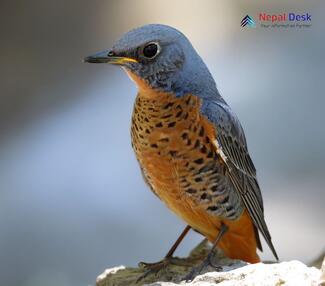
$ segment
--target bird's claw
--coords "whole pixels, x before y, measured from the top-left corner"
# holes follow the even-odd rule
[[[198,267],[194,267],[185,277],[183,280],[187,281],[185,282],[189,282],[191,281],[205,269],[209,266],[213,267],[217,272],[219,272],[223,270],[222,266],[219,265],[214,263],[212,260],[213,256],[213,252],[207,256],[207,257]]]
[[[164,259],[158,262],[151,263],[143,262],[139,262],[138,266],[144,268],[145,270],[145,272],[137,279],[136,283],[140,282],[142,280],[148,276],[148,275],[155,274],[155,275],[163,269],[167,267],[171,262],[171,258],[164,258]]]

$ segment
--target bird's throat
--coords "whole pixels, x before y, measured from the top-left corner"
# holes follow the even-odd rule
[[[156,89],[154,89],[144,80],[137,75],[126,68],[124,68],[124,69],[129,77],[136,85],[138,89],[138,92],[139,96],[144,97],[142,98],[153,99],[158,98],[165,94],[165,92],[160,91]]]

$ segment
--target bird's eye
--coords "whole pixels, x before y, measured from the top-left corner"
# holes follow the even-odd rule
[[[115,54],[112,50],[108,52],[107,56],[110,57],[115,56]]]
[[[153,58],[157,55],[159,51],[159,47],[157,43],[150,43],[146,45],[143,49],[143,53],[144,57],[149,58],[147,59],[151,59]]]

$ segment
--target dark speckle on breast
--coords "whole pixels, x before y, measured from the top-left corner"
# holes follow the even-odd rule
[[[187,193],[192,194],[196,193],[197,191],[196,190],[192,188],[188,188],[186,191]]]
[[[174,121],[169,123],[168,122],[168,126],[167,124],[168,128],[171,128],[175,126],[176,124],[176,122]]]
[[[194,163],[199,164],[203,164],[204,163],[204,159],[203,158],[199,158],[199,159],[194,160]]]
[[[221,216],[235,218],[236,214],[234,210],[229,208],[230,202],[234,201],[234,196],[239,195],[235,192],[228,194],[229,190],[223,176],[225,167],[222,165],[222,161],[217,159],[218,155],[199,116],[200,101],[193,96],[175,97],[163,94],[161,98],[149,99],[138,96],[136,100],[132,118],[131,135],[133,148],[140,163],[142,171],[152,190],[162,199],[169,190],[172,194],[179,192],[178,198],[186,196],[198,204],[202,204],[207,211]],[[161,184],[165,186],[164,192],[158,188]]]

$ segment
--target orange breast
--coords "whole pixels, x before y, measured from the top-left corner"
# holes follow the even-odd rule
[[[146,88],[144,97],[140,93],[137,97],[132,118],[131,134],[133,147],[145,178],[151,188],[166,205],[170,209],[193,228],[213,242],[219,231],[222,222],[228,225],[229,230],[220,242],[219,246],[229,257],[241,259],[253,263],[259,261],[256,251],[255,233],[251,219],[246,211],[236,220],[226,220],[207,211],[208,202],[193,198],[205,193],[210,176],[209,169],[204,175],[200,175],[200,168],[211,166],[211,170],[223,172],[223,162],[218,157],[210,138],[212,132],[199,113],[200,107],[200,101],[197,97],[189,95],[178,99],[172,95],[162,93],[156,94]],[[195,194],[191,195],[195,190]]]
[[[204,207],[196,202],[184,192],[178,183],[180,173],[178,172],[179,166],[183,163],[176,160],[172,163],[168,159],[158,157],[153,154],[146,153],[142,161],[143,166],[150,175],[152,187],[161,200],[167,205],[167,207],[194,229],[204,235],[209,241],[214,242],[219,232],[222,221],[229,227],[229,231],[223,237],[218,246],[223,250],[228,257],[236,259],[240,259],[251,263],[255,263],[260,261],[256,251],[257,246],[252,221],[246,210],[239,219],[234,221],[230,220],[224,220],[207,212]]]

